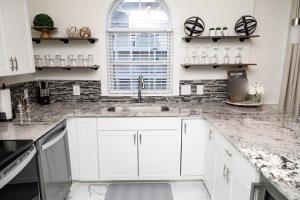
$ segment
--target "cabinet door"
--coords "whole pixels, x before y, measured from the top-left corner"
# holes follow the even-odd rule
[[[184,176],[203,176],[204,162],[205,141],[205,137],[207,130],[207,129],[205,121],[201,120],[183,120],[182,127],[182,152],[181,171],[181,175]]]
[[[99,156],[100,176],[100,180],[138,180],[138,162],[137,132],[129,131],[98,131]]]
[[[231,195],[230,200],[249,200],[250,198],[250,196],[251,188],[246,185],[237,173],[238,172],[232,171],[231,174]]]
[[[3,19],[2,14],[1,5],[0,7],[0,76],[5,76],[9,74],[11,72],[8,64],[6,52],[6,45],[4,35]]]
[[[230,180],[231,180],[230,176],[228,179],[226,176],[228,168],[229,170],[230,168],[228,162],[229,164],[229,162],[223,154],[222,152],[217,149],[216,160],[216,170],[215,179],[214,190],[213,194],[214,200],[230,200],[230,191],[231,185]]]
[[[216,147],[214,141],[214,134],[213,130],[209,130],[206,134],[205,154],[204,171],[204,178],[206,186],[211,195],[212,197],[213,195],[214,181],[215,177],[216,159]]]
[[[5,47],[6,49],[6,65],[9,69],[11,65],[10,58],[17,59],[14,62],[15,69],[11,73],[10,75],[17,74],[32,73],[36,70],[34,69],[32,41],[29,19],[28,9],[26,0],[0,0],[0,8],[2,17],[2,21],[4,36],[6,43]]]
[[[95,181],[99,180],[98,155],[97,133],[96,130],[96,119],[92,118],[78,118],[77,121],[78,146],[79,164],[79,172],[80,180],[83,181]]]
[[[68,136],[69,144],[70,160],[71,166],[72,180],[80,180],[79,163],[78,145],[77,128],[77,119],[75,118],[71,118],[73,119],[68,119],[67,122]]]
[[[139,143],[139,176],[140,180],[170,180],[175,179],[177,175],[176,171],[178,162],[177,161],[177,142],[178,131],[170,131],[164,130],[162,131],[157,130],[153,131],[138,131]]]

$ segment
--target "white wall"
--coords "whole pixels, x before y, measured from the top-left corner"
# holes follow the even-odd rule
[[[220,58],[223,57],[223,53],[224,47],[231,47],[232,51],[231,57],[236,56],[236,47],[243,46],[244,50],[243,55],[244,62],[248,62],[259,63],[258,67],[251,67],[248,73],[250,82],[260,82],[266,87],[265,103],[278,103],[279,90],[284,58],[284,53],[289,23],[289,16],[291,0],[251,0],[164,0],[169,9],[172,17],[174,35],[173,86],[173,95],[179,94],[179,80],[202,79],[221,79],[226,78],[226,69],[215,69],[211,68],[199,69],[185,69],[181,67],[184,59],[186,46],[189,45],[193,48],[197,46],[204,48],[208,46],[220,48]],[[114,1],[110,0],[29,0],[30,13],[32,18],[39,13],[47,13],[54,19],[55,25],[59,30],[55,35],[64,36],[66,28],[71,25],[80,26],[87,26],[91,28],[94,37],[98,37],[99,41],[93,45],[78,43],[74,43],[67,45],[55,42],[46,44],[34,45],[36,54],[50,53],[54,55],[57,53],[62,54],[67,54],[71,53],[78,54],[94,54],[96,63],[101,65],[101,69],[97,71],[87,70],[82,71],[74,70],[70,71],[52,70],[38,72],[34,75],[27,75],[16,78],[26,80],[43,78],[52,79],[78,79],[101,80],[102,84],[103,95],[107,94],[106,67],[106,21],[110,8]],[[183,24],[186,19],[191,16],[199,16],[206,22],[206,30],[211,27],[222,26],[227,26],[232,30],[234,25],[238,18],[245,14],[254,15],[257,19],[259,24],[256,33],[262,37],[243,43],[233,41],[213,43],[212,42],[186,43],[181,39],[184,35]],[[3,79],[8,82],[16,82],[15,78]]]

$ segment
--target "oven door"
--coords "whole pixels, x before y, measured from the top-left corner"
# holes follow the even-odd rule
[[[36,153],[36,149],[33,145],[31,148],[26,151],[17,158],[9,165],[5,169],[0,172],[0,200],[40,200],[40,194],[39,187],[37,166]]]
[[[280,193],[276,188],[269,183],[267,182],[262,182],[260,183],[256,183],[252,184],[252,188],[250,200],[287,200],[287,198]]]

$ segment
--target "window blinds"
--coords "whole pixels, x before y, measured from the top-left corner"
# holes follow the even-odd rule
[[[119,32],[109,31],[107,40],[109,49],[108,58],[108,71],[109,89],[110,93],[136,93],[138,85],[138,79],[139,75],[143,75],[145,86],[144,93],[171,93],[171,48],[172,44],[171,33],[166,31],[160,32]]]

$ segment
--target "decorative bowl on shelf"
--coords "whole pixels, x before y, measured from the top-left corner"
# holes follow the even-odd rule
[[[48,38],[50,37],[50,33],[55,31],[58,29],[54,27],[42,26],[34,26],[31,28],[37,31],[41,32],[41,33],[40,37],[43,38]]]

